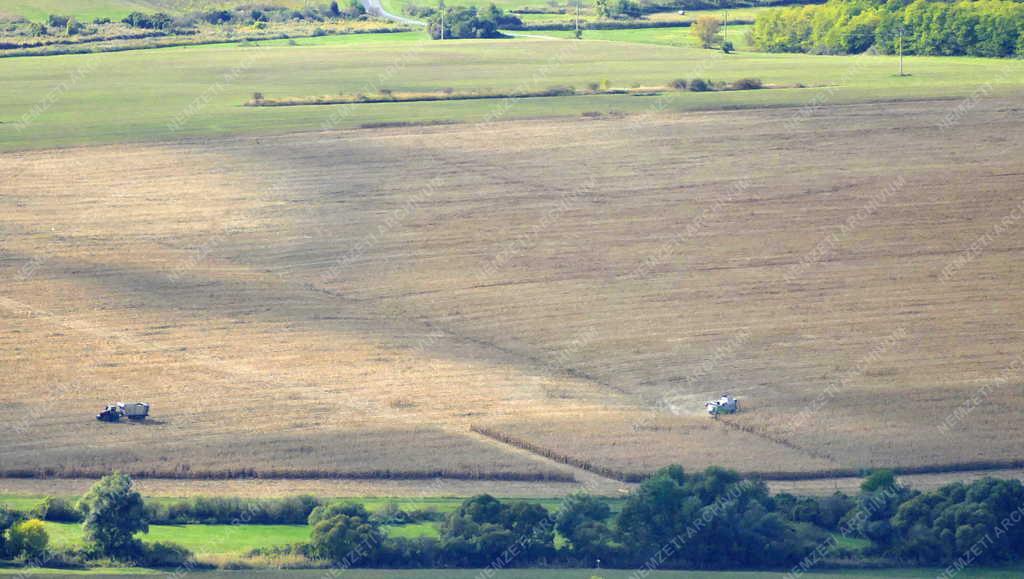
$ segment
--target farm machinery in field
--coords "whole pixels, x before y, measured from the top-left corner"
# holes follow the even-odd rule
[[[723,394],[719,399],[705,402],[705,409],[711,418],[718,419],[721,414],[733,414],[739,412],[740,407],[739,400],[727,394]]]
[[[119,402],[115,404],[108,405],[96,416],[97,420],[105,422],[118,422],[121,418],[125,418],[138,421],[145,420],[149,414],[150,406],[148,403],[129,403]]]

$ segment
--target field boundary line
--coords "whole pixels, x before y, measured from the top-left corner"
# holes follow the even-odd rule
[[[829,480],[843,478],[862,478],[875,469],[888,469],[899,475],[944,474],[961,472],[1010,470],[1024,468],[1024,458],[1014,459],[906,466],[853,467],[810,471],[740,471],[741,475],[766,481],[802,481]],[[599,476],[627,483],[638,483],[651,476],[654,472],[631,472],[617,470],[551,450],[531,442],[507,434],[497,430],[478,425],[470,425],[472,431],[501,443],[516,447],[562,464],[575,467]]]

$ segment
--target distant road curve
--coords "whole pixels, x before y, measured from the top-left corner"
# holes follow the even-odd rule
[[[385,10],[382,6],[380,0],[359,0],[366,11],[366,12],[372,15],[405,24],[416,26],[425,26],[425,22],[393,14]]]
[[[368,14],[386,19],[405,24],[415,26],[426,26],[425,22],[393,14],[385,10],[381,4],[380,0],[359,0]],[[550,39],[558,39],[555,37],[531,34],[523,34],[508,32],[502,32],[509,36],[525,38]]]

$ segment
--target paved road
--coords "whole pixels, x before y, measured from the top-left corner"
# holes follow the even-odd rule
[[[414,26],[426,26],[426,23],[422,21],[408,18],[390,13],[383,8],[379,0],[360,0],[364,8],[369,14],[397,22]],[[509,36],[525,38],[552,39],[558,39],[555,37],[540,35],[515,33],[504,31],[502,33]]]
[[[359,0],[368,14],[405,24],[416,26],[425,26],[425,22],[393,14],[385,10],[382,6],[380,0]]]

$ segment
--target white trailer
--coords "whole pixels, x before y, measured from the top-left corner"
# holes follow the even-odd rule
[[[143,420],[148,416],[150,408],[149,404],[144,402],[136,403],[129,403],[119,402],[117,405],[118,409],[122,415],[131,420]]]

